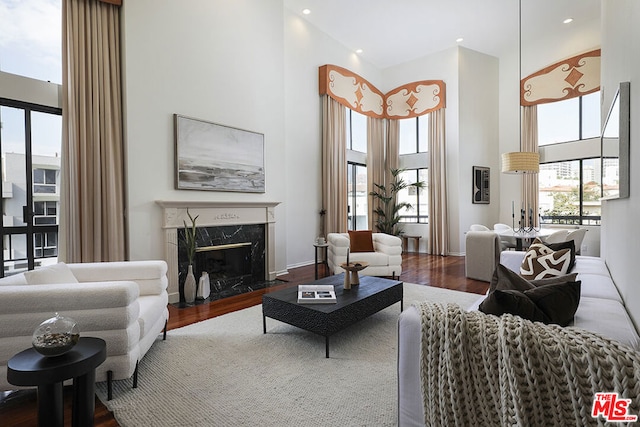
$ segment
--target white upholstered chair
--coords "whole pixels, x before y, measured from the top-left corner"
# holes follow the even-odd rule
[[[557,231],[556,231],[548,236],[544,237],[543,240],[546,243],[560,243],[565,241],[568,240],[567,237],[569,231],[565,229],[561,229]]]
[[[470,231],[491,231],[489,228],[483,225],[479,224],[472,224],[470,227]]]
[[[515,237],[511,236],[500,236],[501,245],[503,250],[507,249],[516,248],[516,241]],[[493,228],[495,232],[499,233],[503,231],[510,230],[513,228],[506,224],[500,223],[496,223]]]
[[[567,235],[565,241],[573,240],[575,246],[576,254],[581,254],[581,246],[586,233],[588,230],[585,228],[579,228],[571,231]]]

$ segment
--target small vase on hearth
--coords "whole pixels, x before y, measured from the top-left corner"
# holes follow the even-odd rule
[[[196,282],[195,277],[193,273],[193,266],[190,264],[188,267],[188,271],[185,279],[184,286],[184,295],[186,303],[192,303],[195,301],[196,291]]]

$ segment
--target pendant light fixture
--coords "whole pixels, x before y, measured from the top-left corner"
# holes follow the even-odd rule
[[[522,56],[522,17],[521,6],[522,0],[519,0],[518,18],[519,22],[518,31],[519,31],[518,48],[519,61],[518,68],[518,95],[519,131],[520,151],[516,152],[502,153],[502,172],[511,174],[530,173],[539,173],[539,153],[535,152],[528,152],[522,151],[522,115],[520,103]]]

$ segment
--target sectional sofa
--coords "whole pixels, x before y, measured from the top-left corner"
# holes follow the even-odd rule
[[[576,261],[571,273],[577,273],[577,280],[581,281],[580,301],[571,328],[593,332],[599,336],[613,341],[636,351],[640,350],[640,337],[626,309],[625,304],[618,291],[603,260],[595,257],[576,256]],[[398,374],[398,409],[400,426],[420,426],[425,425],[424,405],[421,384],[420,368],[422,363],[429,365],[430,361],[421,359],[421,341],[423,334],[421,316],[417,307],[413,306],[404,311],[399,317]],[[500,263],[518,273],[525,254],[520,251],[503,251],[500,256]],[[476,311],[486,296],[480,296],[474,305],[468,308],[469,311]],[[494,317],[482,313],[481,316]],[[465,337],[457,337],[464,342]],[[521,342],[513,345],[520,346]],[[580,369],[587,369],[584,365]]]
[[[57,313],[75,320],[81,336],[89,336],[105,339],[107,346],[107,360],[96,369],[96,381],[109,381],[109,392],[111,396],[111,381],[133,377],[133,386],[137,386],[137,368],[139,360],[143,357],[164,329],[166,339],[166,324],[168,319],[167,264],[163,261],[132,261],[128,262],[114,262],[67,264],[61,263],[0,279],[0,390],[11,390],[17,388],[7,382],[7,362],[14,354],[31,347],[32,335],[40,323]]]

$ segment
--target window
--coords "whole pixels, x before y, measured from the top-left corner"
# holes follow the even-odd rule
[[[57,175],[57,171],[53,169],[34,169],[33,172],[34,193],[52,194],[56,194]]]
[[[537,105],[539,147],[556,143],[596,138],[600,136],[600,91],[583,96],[545,104]]]
[[[57,212],[58,210],[57,205],[58,203],[54,201],[34,201],[34,225],[48,225],[57,224]]]
[[[428,115],[424,115],[416,118],[398,120],[400,129],[399,144],[399,155],[420,153],[421,152],[428,152]]]
[[[601,189],[600,157],[587,159],[541,164],[539,175],[539,206],[543,224],[550,224],[599,225],[601,212]]]
[[[347,187],[348,222],[347,226],[349,230],[361,230],[368,229],[368,203],[367,180],[367,171],[365,165],[348,162],[347,178],[348,182]]]
[[[50,82],[61,84],[62,76],[62,63],[61,59],[62,51],[60,19],[62,15],[61,10],[61,0],[32,0],[28,1],[8,0],[0,0],[0,27],[3,31],[0,35],[0,70],[10,73]]]
[[[428,169],[424,169],[404,170],[400,176],[405,182],[410,184],[422,181],[424,184],[424,188],[420,189],[413,187],[408,187],[400,191],[397,198],[398,203],[407,202],[413,207],[409,209],[404,208],[399,211],[400,218],[400,222],[413,223],[428,223],[428,199],[427,195],[428,181]]]
[[[364,115],[352,110],[347,109],[347,149],[365,153],[367,152],[367,117]]]

